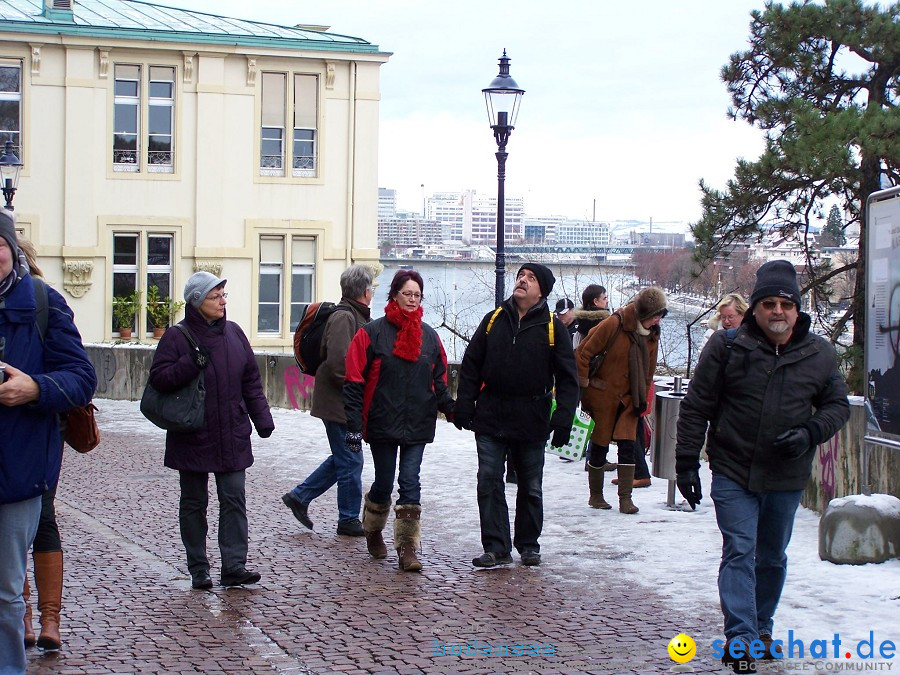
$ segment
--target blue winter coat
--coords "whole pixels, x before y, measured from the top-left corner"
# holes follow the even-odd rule
[[[58,480],[62,453],[62,442],[58,414],[72,408],[83,406],[90,402],[96,386],[96,374],[84,348],[70,308],[58,292],[48,287],[48,321],[45,339],[42,343],[36,321],[36,306],[33,280],[26,274],[4,299],[0,299],[0,340],[3,344],[2,361],[30,375],[40,387],[39,399],[29,404],[11,407],[0,405],[0,503],[7,504],[32,498],[55,486]]]
[[[259,370],[251,347],[240,326],[223,318],[210,325],[194,306],[188,305],[184,322],[197,342],[211,350],[210,364],[204,369],[205,399],[205,426],[198,431],[182,433],[168,431],[166,439],[165,466],[173,469],[200,472],[231,472],[245,469],[253,464],[251,444],[251,419],[258,432],[272,432],[274,424],[263,389]],[[158,345],[150,371],[149,382],[160,392],[174,391],[188,384],[200,371],[191,356],[192,349],[183,333],[177,329],[171,328],[165,332]]]

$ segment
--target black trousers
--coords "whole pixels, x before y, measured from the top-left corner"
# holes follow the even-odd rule
[[[221,556],[221,569],[224,574],[246,565],[248,546],[248,524],[246,512],[245,485],[245,471],[217,472],[215,476],[219,508],[218,539]],[[179,505],[179,522],[181,535],[187,556],[188,571],[192,573],[210,569],[206,551],[208,492],[208,473],[201,472],[179,471],[181,493]]]

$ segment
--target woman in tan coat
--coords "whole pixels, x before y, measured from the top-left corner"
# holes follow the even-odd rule
[[[609,467],[607,456],[610,441],[615,439],[618,449],[618,491],[620,512],[630,514],[639,512],[631,499],[634,478],[636,434],[639,416],[648,405],[648,395],[656,367],[660,331],[659,322],[667,314],[665,293],[659,287],[649,287],[641,290],[636,299],[597,325],[577,347],[576,356],[583,408],[589,412],[596,423],[591,437],[592,453],[588,466],[590,495],[589,505],[595,508],[611,509],[603,496],[604,471]],[[593,376],[589,374],[591,358],[605,353],[602,363]]]

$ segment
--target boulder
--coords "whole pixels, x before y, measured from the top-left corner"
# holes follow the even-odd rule
[[[821,559],[839,564],[853,564],[880,563],[892,558],[900,558],[900,499],[892,495],[875,494],[871,495],[853,495],[831,500],[820,519],[819,530],[819,555]]]

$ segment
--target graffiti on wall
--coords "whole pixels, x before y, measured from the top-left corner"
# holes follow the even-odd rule
[[[301,372],[298,366],[291,365],[284,369],[284,385],[290,401],[292,409],[297,409],[306,408],[301,403],[302,400],[311,400],[314,383],[314,377]]]
[[[823,509],[835,495],[835,465],[840,447],[839,440],[839,435],[835,435],[827,441],[819,446],[818,456],[821,481],[821,493],[824,500],[822,504]]]

